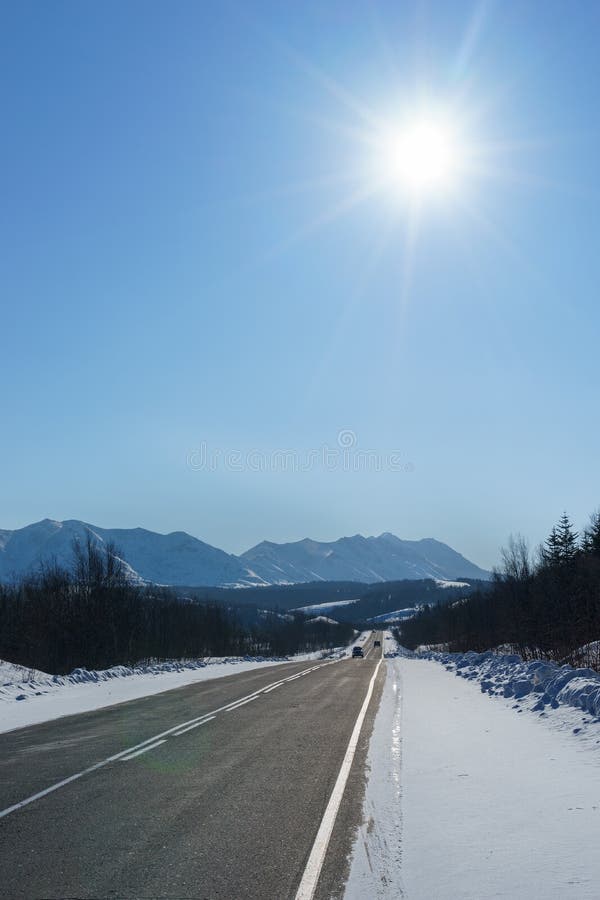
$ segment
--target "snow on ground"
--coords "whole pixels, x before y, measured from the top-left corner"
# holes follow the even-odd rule
[[[569,730],[578,735],[579,740],[590,740],[595,745],[600,736],[600,674],[588,668],[578,668],[540,660],[525,662],[516,654],[500,655],[495,650],[482,653],[469,652],[464,654],[432,653],[426,655],[444,665],[449,671],[467,680],[477,682],[482,692],[496,698],[503,698],[515,711],[531,713],[553,727],[564,731]]]
[[[175,661],[135,667],[118,666],[102,671],[75,670],[68,676],[55,676],[0,661],[0,733],[74,714],[85,712],[144,697],[203,681],[251,670],[259,666],[277,665],[287,662],[306,662],[324,659],[339,659],[350,655],[353,644],[366,638],[368,632],[364,632],[348,646],[310,652],[283,658],[249,658],[233,657]]]
[[[381,624],[398,622],[415,616],[423,607],[417,606],[412,608],[403,608],[395,611],[391,611],[371,618],[369,621]]]
[[[284,621],[294,621],[294,616],[290,614],[276,612],[271,609],[258,609],[257,611],[259,615],[263,618],[278,618]]]
[[[50,677],[45,673],[35,669],[15,664],[0,660],[0,685],[8,682],[29,681],[36,679],[44,679]]]
[[[384,658],[407,657],[412,657],[413,653],[400,645],[394,637],[391,632],[384,632]]]
[[[168,663],[132,668],[121,666],[99,672],[80,669],[66,676],[53,676],[44,674],[41,678],[0,683],[0,733],[69,715],[85,712],[159,693],[202,681],[250,670],[260,665],[279,664],[285,660],[264,660],[218,659]]]
[[[587,740],[549,726],[548,719],[515,711],[510,700],[490,699],[473,680],[458,678],[437,662],[413,658],[388,659],[386,683],[369,748],[369,775],[364,806],[364,821],[355,842],[345,900],[406,898],[410,900],[491,900],[498,897],[507,900],[597,900],[600,868],[597,840],[600,824],[600,747],[592,740],[591,725]],[[596,738],[600,745],[600,723],[594,723]]]
[[[415,651],[417,655],[421,654],[426,654],[430,652],[430,651],[443,653],[448,652],[449,644],[447,643],[427,644],[418,645]]]
[[[360,598],[353,599],[327,602],[300,607],[295,609],[294,611],[299,612],[309,613],[321,611],[326,611],[335,609],[336,607],[347,606],[358,602]]]
[[[598,671],[600,670],[600,641],[594,641],[584,645],[573,652],[572,659],[578,666],[591,667]]]
[[[466,582],[445,580],[436,578],[435,581],[438,587],[443,588],[453,588],[470,587],[470,584]]]

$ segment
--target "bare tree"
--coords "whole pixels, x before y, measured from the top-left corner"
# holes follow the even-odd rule
[[[532,573],[532,566],[530,549],[527,541],[520,533],[509,537],[506,547],[501,548],[502,570],[502,575],[506,580],[510,579],[518,581],[529,578]]]

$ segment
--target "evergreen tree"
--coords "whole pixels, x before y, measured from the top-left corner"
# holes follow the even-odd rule
[[[582,539],[581,548],[584,553],[600,556],[600,510],[592,514],[589,524],[585,531]]]
[[[561,562],[561,550],[559,534],[556,526],[553,526],[552,530],[542,546],[540,552],[543,565],[550,567],[559,566]]]
[[[559,560],[560,564],[567,566],[572,566],[578,554],[578,533],[574,531],[573,526],[566,512],[564,512],[560,520],[556,531],[558,542]]]

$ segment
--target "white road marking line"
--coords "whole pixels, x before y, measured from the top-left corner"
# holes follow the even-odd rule
[[[256,700],[259,695],[256,695],[248,698],[226,709],[226,712],[230,712],[235,710],[244,705]]]
[[[308,668],[297,673],[292,676],[287,677],[289,678],[284,679],[285,681],[289,681],[303,676],[313,671],[313,668]],[[320,666],[316,668],[320,668],[322,666]]]
[[[268,693],[272,690],[281,685],[295,680],[320,668],[325,664],[321,665],[304,670],[294,675],[284,679],[277,683],[269,686],[261,691],[263,693]]]
[[[173,732],[173,736],[179,736],[191,730],[208,723],[216,718],[216,716],[211,716],[207,718],[186,727],[178,731]]]
[[[5,809],[0,811],[0,819],[59,789],[86,775],[98,770],[114,761],[120,760],[124,756],[141,747],[171,733],[173,729],[161,734],[148,739],[109,757],[35,794]]]
[[[200,722],[210,716],[215,716],[220,712],[229,710],[232,706],[236,706],[243,701],[250,698],[254,699],[262,691],[258,691],[202,715],[174,726],[137,744],[92,765],[75,774],[64,779],[35,794],[0,811],[0,819],[18,810],[91,773],[115,761],[119,760],[140,748],[167,737],[184,728]],[[308,669],[299,674],[305,674],[314,670]],[[273,682],[268,687],[278,682]]]
[[[17,810],[43,797],[56,790],[107,764],[115,759],[120,758],[121,754],[119,754],[114,757],[112,757],[76,774],[65,779],[48,788],[41,791],[36,794],[1,811],[0,812],[0,818],[4,817]]]
[[[296,895],[295,900],[312,900],[315,892],[337,815],[355,754],[361,730],[373,691],[375,681],[382,661],[380,657],[369,683],[367,692],[353,729],[350,739],[339,773],[318,831]]]
[[[152,750],[166,742],[166,738],[161,740],[140,749],[128,755],[121,758],[121,761],[128,761],[148,751]]]

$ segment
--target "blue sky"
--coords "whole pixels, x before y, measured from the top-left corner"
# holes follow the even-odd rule
[[[599,334],[598,104],[600,7],[594,3],[308,2],[244,2],[4,3],[0,8],[2,323],[0,334],[2,413],[0,527],[15,528],[41,518],[79,518],[105,526],[184,530],[235,553],[261,540],[334,539],[344,534],[392,531],[404,538],[438,537],[483,565],[492,565],[510,532],[521,531],[537,544],[566,507],[580,528],[600,501],[597,349]],[[479,164],[466,169],[453,193],[428,197],[419,214],[393,185],[371,190],[373,122],[392,121],[425,97],[465,121]],[[270,464],[194,466],[198,450],[269,461],[277,449],[295,451],[302,465],[311,451],[337,447],[343,429],[353,432],[351,451],[371,450],[383,463],[359,472],[315,463],[304,471],[283,471]],[[385,460],[394,451],[403,464],[391,468]]]

